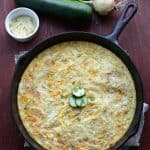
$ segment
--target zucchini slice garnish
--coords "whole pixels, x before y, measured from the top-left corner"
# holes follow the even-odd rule
[[[83,88],[79,87],[75,87],[73,90],[72,94],[77,97],[81,97],[85,95],[85,90]]]
[[[85,96],[81,98],[77,98],[76,101],[76,105],[79,107],[83,107],[87,105],[88,101],[86,97]]]
[[[69,98],[70,105],[73,107],[77,107],[76,101],[75,97],[71,96]]]

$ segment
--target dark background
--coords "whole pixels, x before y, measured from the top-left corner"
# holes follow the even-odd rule
[[[80,30],[92,32],[100,34],[107,34],[111,32],[114,26],[117,21],[119,14],[118,12],[115,12],[109,16],[105,17],[93,16],[92,23],[88,26],[73,26],[67,22],[63,23],[63,22],[51,17],[40,14],[38,14],[40,18],[40,29],[38,34],[36,38],[27,43],[21,43],[17,42],[10,37],[8,35],[5,30],[4,23],[5,18],[9,11],[16,7],[14,0],[0,0],[0,121],[0,150],[23,150],[24,140],[22,136],[19,132],[12,118],[10,110],[10,100],[9,98],[10,86],[12,79],[13,74],[15,69],[14,56],[20,52],[25,50],[29,50],[32,47],[48,37],[61,32],[75,30]],[[143,81],[145,97],[145,102],[150,103],[150,93],[149,95],[150,89],[150,56],[150,0],[138,0],[139,9],[136,15],[123,32],[120,37],[120,43],[123,48],[127,49],[129,54],[131,58],[135,64],[140,74]],[[140,148],[130,148],[133,150],[149,150],[150,140],[150,111],[146,113],[144,130],[142,136],[140,143],[141,143]]]

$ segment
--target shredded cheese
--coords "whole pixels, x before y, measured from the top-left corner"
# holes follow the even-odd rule
[[[35,23],[31,17],[29,16],[21,15],[23,16],[19,16],[15,18],[14,17],[10,23],[10,31],[15,35],[19,37],[26,37],[31,35],[34,31],[36,26]]]

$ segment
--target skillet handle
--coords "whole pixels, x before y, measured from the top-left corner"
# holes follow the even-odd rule
[[[118,38],[120,34],[124,28],[133,17],[137,11],[138,7],[136,3],[135,2],[131,2],[127,4],[124,9],[114,29],[112,33],[104,37],[106,38],[114,43],[117,43],[115,44],[119,45],[118,42]]]

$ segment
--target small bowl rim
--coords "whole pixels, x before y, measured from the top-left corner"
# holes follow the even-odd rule
[[[24,7],[20,7],[16,8],[10,11],[7,15],[5,19],[5,28],[8,34],[12,37],[17,40],[27,40],[34,36],[37,32],[39,28],[40,24],[39,18],[37,14],[34,10]],[[33,32],[33,33],[28,36],[23,37],[19,36],[17,36],[10,31],[10,29],[9,25],[10,21],[8,19],[10,16],[14,14],[18,11],[22,10],[27,11],[33,14],[33,16],[29,15],[26,16],[30,16],[33,20],[34,19],[36,26]],[[19,16],[21,15],[16,15]]]

